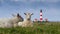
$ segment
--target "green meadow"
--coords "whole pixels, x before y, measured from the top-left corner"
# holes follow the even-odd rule
[[[9,28],[0,28],[0,34],[60,34],[60,23],[58,22],[45,22],[39,23],[41,22],[35,22],[33,27],[21,27]]]

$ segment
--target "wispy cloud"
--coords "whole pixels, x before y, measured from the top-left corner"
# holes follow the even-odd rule
[[[55,3],[60,1],[60,0],[40,0],[43,2]]]
[[[16,1],[25,2],[43,2],[54,3],[59,2],[60,0],[10,0],[13,1],[18,2]]]
[[[60,0],[6,0],[7,1],[19,2],[43,2],[54,3],[60,2]],[[0,2],[4,2],[5,0],[0,0]]]
[[[20,1],[18,0],[10,0],[13,1]]]
[[[11,0],[9,1],[18,2],[27,2],[27,0]]]

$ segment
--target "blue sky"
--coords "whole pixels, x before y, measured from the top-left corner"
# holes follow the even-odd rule
[[[60,21],[60,0],[0,0],[0,18],[11,17],[12,17],[12,13],[13,14],[19,13],[24,19],[25,17],[24,13],[26,12],[30,12],[35,14],[32,16],[32,20],[34,20],[36,17],[39,21],[40,15],[40,11],[42,8],[43,14],[43,20],[46,18],[48,18],[49,21]]]

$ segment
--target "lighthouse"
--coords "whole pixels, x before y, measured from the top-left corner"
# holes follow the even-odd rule
[[[42,15],[42,10],[40,10],[40,22],[44,21],[43,20]]]

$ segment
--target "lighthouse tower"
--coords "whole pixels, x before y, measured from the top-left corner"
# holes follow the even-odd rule
[[[42,10],[40,10],[40,22],[44,21],[43,20],[42,15]]]

